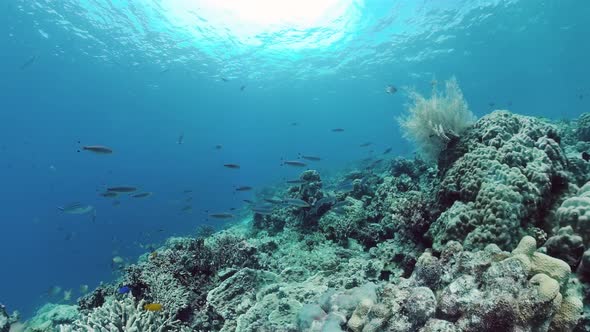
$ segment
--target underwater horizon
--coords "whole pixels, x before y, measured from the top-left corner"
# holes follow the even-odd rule
[[[360,218],[372,225],[398,210],[374,202],[388,193],[381,186],[404,159],[414,163],[413,190],[434,200],[422,207],[431,213],[428,226],[435,225],[460,202],[466,206],[479,200],[463,196],[471,184],[446,197],[444,186],[460,157],[444,155],[460,142],[472,150],[478,128],[488,128],[478,142],[508,126],[508,120],[489,130],[487,116],[496,110],[506,110],[517,116],[529,116],[546,138],[554,140],[568,161],[559,171],[567,174],[567,191],[551,175],[550,190],[540,185],[536,199],[523,194],[524,205],[540,204],[536,213],[514,212],[519,218],[518,229],[505,228],[504,232],[533,236],[530,226],[545,231],[545,241],[569,223],[553,222],[561,203],[574,196],[590,175],[569,159],[585,160],[585,140],[566,136],[582,132],[583,114],[590,111],[590,25],[590,2],[576,1],[472,0],[416,1],[352,0],[278,1],[256,0],[146,0],[137,2],[113,0],[9,0],[0,4],[1,47],[0,108],[0,168],[2,211],[0,215],[0,302],[9,314],[17,310],[23,323],[46,303],[81,306],[96,289],[128,287],[135,301],[155,301],[154,295],[131,284],[130,270],[169,255],[171,248],[190,251],[186,243],[175,248],[175,237],[198,238],[215,230],[234,234],[256,248],[256,264],[237,267],[230,264],[211,271],[209,292],[241,268],[275,273],[279,271],[264,236],[314,243],[321,235],[336,257],[360,257],[402,233],[393,230],[366,242],[349,229],[340,239],[323,223],[320,200],[334,209],[361,185],[366,192],[354,198],[367,211],[380,211]],[[455,130],[417,134],[406,117],[420,107],[416,93],[427,98],[443,92],[455,78],[474,120]],[[173,316],[194,330],[249,330],[222,312],[217,298],[206,310],[219,327],[194,323],[204,304],[191,305],[192,314]],[[436,235],[414,241],[412,268],[421,254],[432,251],[437,258],[445,241],[471,239],[465,234],[443,235],[428,227],[415,232]],[[379,281],[410,277],[412,269],[380,274],[374,281],[368,274],[341,289],[376,285],[375,303],[381,300]],[[508,163],[533,144],[540,144],[549,157],[534,154],[531,160],[551,160],[549,148],[536,137],[499,163]],[[518,245],[516,238],[483,241],[510,252]],[[314,196],[302,188],[320,177],[324,193]],[[423,142],[437,133],[444,138],[444,147]],[[299,330],[314,331],[314,324],[301,323],[301,311],[297,311]],[[544,127],[545,121],[556,127],[560,140]],[[249,328],[253,331],[273,331],[272,324]],[[276,230],[276,219],[285,218],[285,229]],[[510,218],[513,204],[499,208]],[[502,182],[502,176],[473,172]],[[470,175],[477,162],[459,171]],[[484,248],[463,243],[466,251]],[[399,331],[418,331],[423,323]],[[338,254],[339,247],[359,253]],[[438,150],[429,161],[427,148]],[[522,171],[536,185],[535,175]],[[348,323],[349,331],[362,331]],[[340,325],[343,329],[353,310]],[[237,269],[224,277],[225,269]],[[441,116],[455,111],[450,106]],[[572,224],[577,235],[586,236]],[[314,296],[298,302],[318,300]],[[300,220],[298,228],[289,223]],[[296,282],[286,277],[281,282]]]

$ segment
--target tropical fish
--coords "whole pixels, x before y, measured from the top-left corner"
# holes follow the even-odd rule
[[[307,164],[303,162],[295,160],[286,160],[288,161],[284,161],[283,164],[286,165],[297,167],[303,167],[307,166]]]
[[[79,292],[82,294],[84,294],[88,292],[89,290],[89,286],[86,284],[84,284],[79,287]]]
[[[184,135],[183,133],[178,137],[177,144],[179,144],[179,145],[183,144],[184,140]]]
[[[149,303],[144,305],[144,310],[149,311],[155,312],[156,311],[161,311],[163,307],[163,305],[159,303]]]
[[[65,290],[63,294],[63,301],[67,302],[71,300],[72,292],[72,291],[70,288],[69,290]]]
[[[143,198],[148,197],[152,195],[152,192],[140,192],[142,193],[138,193],[131,195],[131,197],[136,198]]]
[[[334,132],[342,132],[345,130],[342,128],[335,128],[330,131]]]
[[[118,291],[119,294],[126,294],[130,292],[131,290],[132,289],[128,286],[123,286],[119,288]]]
[[[293,198],[289,198],[284,201],[288,204],[288,205],[301,208],[305,208],[310,207],[310,204],[305,201],[301,199]]]
[[[75,203],[72,203],[62,207],[58,207],[58,209],[64,213],[71,214],[85,214],[94,210],[94,207],[90,205],[82,205],[82,204],[78,202],[73,202]]]
[[[188,193],[192,193],[194,191],[192,190],[184,190],[183,193],[188,194]]]
[[[387,154],[391,152],[392,150],[391,146],[390,148],[387,148],[383,153],[383,154]]]
[[[340,201],[335,203],[333,206],[334,209],[341,208],[345,206],[349,205],[349,202],[345,200],[344,201]]]
[[[150,259],[154,259],[157,258],[158,254],[157,251],[154,251],[150,253]]]
[[[120,256],[116,256],[112,258],[112,263],[115,264],[120,264],[124,263],[124,259]]]
[[[384,161],[384,159],[376,159],[378,160],[374,160],[367,168],[369,168],[369,169],[374,167],[378,165]]]
[[[116,187],[111,187],[107,188],[107,191],[113,192],[117,192],[121,193],[122,192],[124,193],[133,192],[137,190],[137,187],[131,186],[114,186]]]
[[[107,192],[100,193],[100,196],[111,198],[119,196],[117,192],[109,191],[105,191]]]
[[[301,155],[301,158],[312,161],[321,161],[321,158],[317,156],[305,155]]]
[[[82,150],[84,150],[92,152],[99,154],[109,154],[113,153],[113,150],[110,148],[105,146],[97,145],[93,145],[91,146],[84,146],[83,145]]]
[[[220,219],[229,219],[234,218],[234,215],[230,213],[227,213],[223,212],[221,213],[215,213],[209,214],[210,219],[211,218]]]
[[[271,197],[273,198],[264,198],[263,200],[269,203],[274,204],[282,204],[283,202],[283,200],[279,198]]]
[[[307,181],[300,179],[296,179],[292,180],[287,180],[286,183],[293,184],[302,184],[307,183]]]
[[[335,198],[330,196],[325,196],[327,197],[324,197],[315,202],[315,203],[312,210],[310,211],[314,214],[317,214],[318,210],[319,209],[325,205],[333,205],[335,201]]]
[[[391,85],[387,85],[389,86],[386,86],[385,91],[387,94],[391,94],[391,95],[395,94],[398,90],[395,86]]]
[[[373,142],[366,142],[359,145],[361,147],[367,147],[373,144],[371,143]]]
[[[240,165],[238,164],[234,164],[230,163],[228,164],[224,164],[223,166],[230,169],[239,169],[240,167]]]
[[[50,297],[54,297],[60,294],[62,290],[63,289],[59,286],[53,286],[48,289],[47,294]]]
[[[216,144],[218,145],[215,145],[215,149],[218,150],[222,149],[224,147],[220,144]]]
[[[246,87],[247,86],[243,85],[239,88],[241,89],[239,90],[243,92],[245,89]]]
[[[268,215],[272,214],[272,209],[260,208],[252,208],[252,211],[255,213],[262,215]]]
[[[342,215],[346,213],[346,209],[345,211],[344,207],[336,207],[338,208],[333,208],[331,211],[338,215]]]
[[[229,80],[227,78],[221,77],[221,80],[224,82],[228,82]]]
[[[254,206],[255,208],[266,209],[273,209],[275,204],[267,202],[261,202],[263,203],[259,203]],[[282,201],[281,202],[282,204]]]
[[[181,210],[183,212],[188,212],[192,211],[192,206],[188,205],[184,206]]]
[[[23,70],[30,66],[36,61],[37,57],[38,56],[33,56],[19,67],[21,68],[19,69]]]
[[[248,199],[244,199],[243,201],[248,204],[253,204],[254,202]]]
[[[236,191],[249,191],[253,189],[251,186],[240,186],[235,188]]]
[[[345,191],[343,192],[352,191],[353,189],[353,182],[351,181],[344,181],[336,186],[335,190],[338,191]]]
[[[328,196],[324,197],[315,202],[314,207],[319,207],[326,204],[334,204],[335,200],[335,198],[331,196]]]

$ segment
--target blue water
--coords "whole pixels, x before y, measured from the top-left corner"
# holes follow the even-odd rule
[[[590,109],[590,22],[590,2],[575,0],[531,1],[472,0],[414,1],[355,0],[327,1],[329,9],[314,22],[304,19],[314,10],[300,7],[312,1],[289,2],[295,22],[274,4],[275,14],[250,9],[245,16],[229,13],[227,0],[223,11],[215,8],[215,1],[149,0],[137,2],[94,0],[8,0],[0,3],[0,200],[0,302],[29,316],[41,303],[61,300],[47,296],[47,289],[56,285],[76,291],[82,283],[94,287],[117,276],[110,263],[117,254],[132,262],[152,243],[162,243],[168,236],[195,234],[198,225],[211,224],[220,229],[225,222],[207,220],[205,210],[216,212],[242,207],[242,199],[252,197],[254,193],[233,193],[234,186],[249,185],[259,189],[297,176],[300,170],[280,166],[281,159],[296,159],[298,153],[318,155],[325,159],[313,167],[328,176],[375,151],[375,155],[391,146],[395,155],[411,155],[414,147],[402,137],[394,118],[402,113],[407,100],[402,91],[394,95],[385,94],[385,85],[411,86],[428,93],[432,78],[442,81],[455,74],[474,113],[480,117],[495,108],[507,108],[517,113],[556,118],[573,118]],[[155,195],[145,199],[122,198],[120,207],[97,194],[109,185],[133,184]],[[96,221],[89,215],[65,215],[55,207],[76,201],[96,207]],[[77,152],[81,145],[104,144],[114,149],[112,156]],[[185,189],[193,190],[192,213],[181,213]],[[222,167],[224,163],[240,163],[239,171]],[[374,142],[372,149],[358,147],[366,141]],[[341,134],[330,131],[338,127],[346,129]],[[176,144],[183,133],[184,144]]]

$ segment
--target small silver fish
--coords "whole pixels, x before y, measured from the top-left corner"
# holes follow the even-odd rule
[[[78,202],[75,202],[62,207],[58,207],[58,209],[64,213],[77,215],[84,214],[88,213],[94,210],[94,207],[90,205],[82,205]]]
[[[137,187],[131,186],[116,186],[114,187],[109,187],[108,186],[107,191],[112,192],[120,192],[118,193],[125,192],[123,193],[133,192],[137,190]]]
[[[37,56],[33,56],[19,67],[21,68],[19,69],[23,70],[25,69],[34,63],[37,58]]]
[[[284,161],[283,164],[286,165],[297,167],[303,167],[307,166],[307,164],[303,162],[296,160],[286,160],[288,161]]]
[[[136,198],[143,198],[148,197],[152,195],[152,192],[140,192],[142,193],[138,193],[131,195],[131,197]]]
[[[285,200],[285,203],[291,206],[302,208],[305,208],[310,207],[310,204],[305,201],[301,199],[293,198],[289,198]]]
[[[301,155],[301,158],[311,161],[321,161],[321,157],[308,155]]]
[[[282,204],[283,202],[283,200],[279,198],[274,198],[275,197],[271,198],[264,198],[263,200],[269,203],[274,204]]]
[[[82,149],[88,151],[93,152],[99,154],[109,154],[113,153],[113,150],[111,148],[104,146],[97,145],[94,145],[90,146],[83,146]]]
[[[348,201],[338,201],[340,202],[336,202],[333,206],[334,209],[341,208],[350,204],[349,203]]]
[[[286,183],[293,184],[302,184],[307,183],[307,181],[300,179],[296,179],[292,180],[287,180]]]
[[[255,213],[262,215],[268,215],[272,214],[272,210],[266,209],[260,209],[254,208],[251,210]]]
[[[211,218],[220,219],[230,219],[234,218],[234,215],[230,213],[227,213],[223,212],[221,213],[215,213],[209,214],[210,219]]]

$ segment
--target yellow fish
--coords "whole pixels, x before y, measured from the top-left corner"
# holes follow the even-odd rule
[[[155,303],[144,304],[144,310],[149,311],[155,312],[156,311],[161,311],[163,306],[161,305],[163,304]]]

